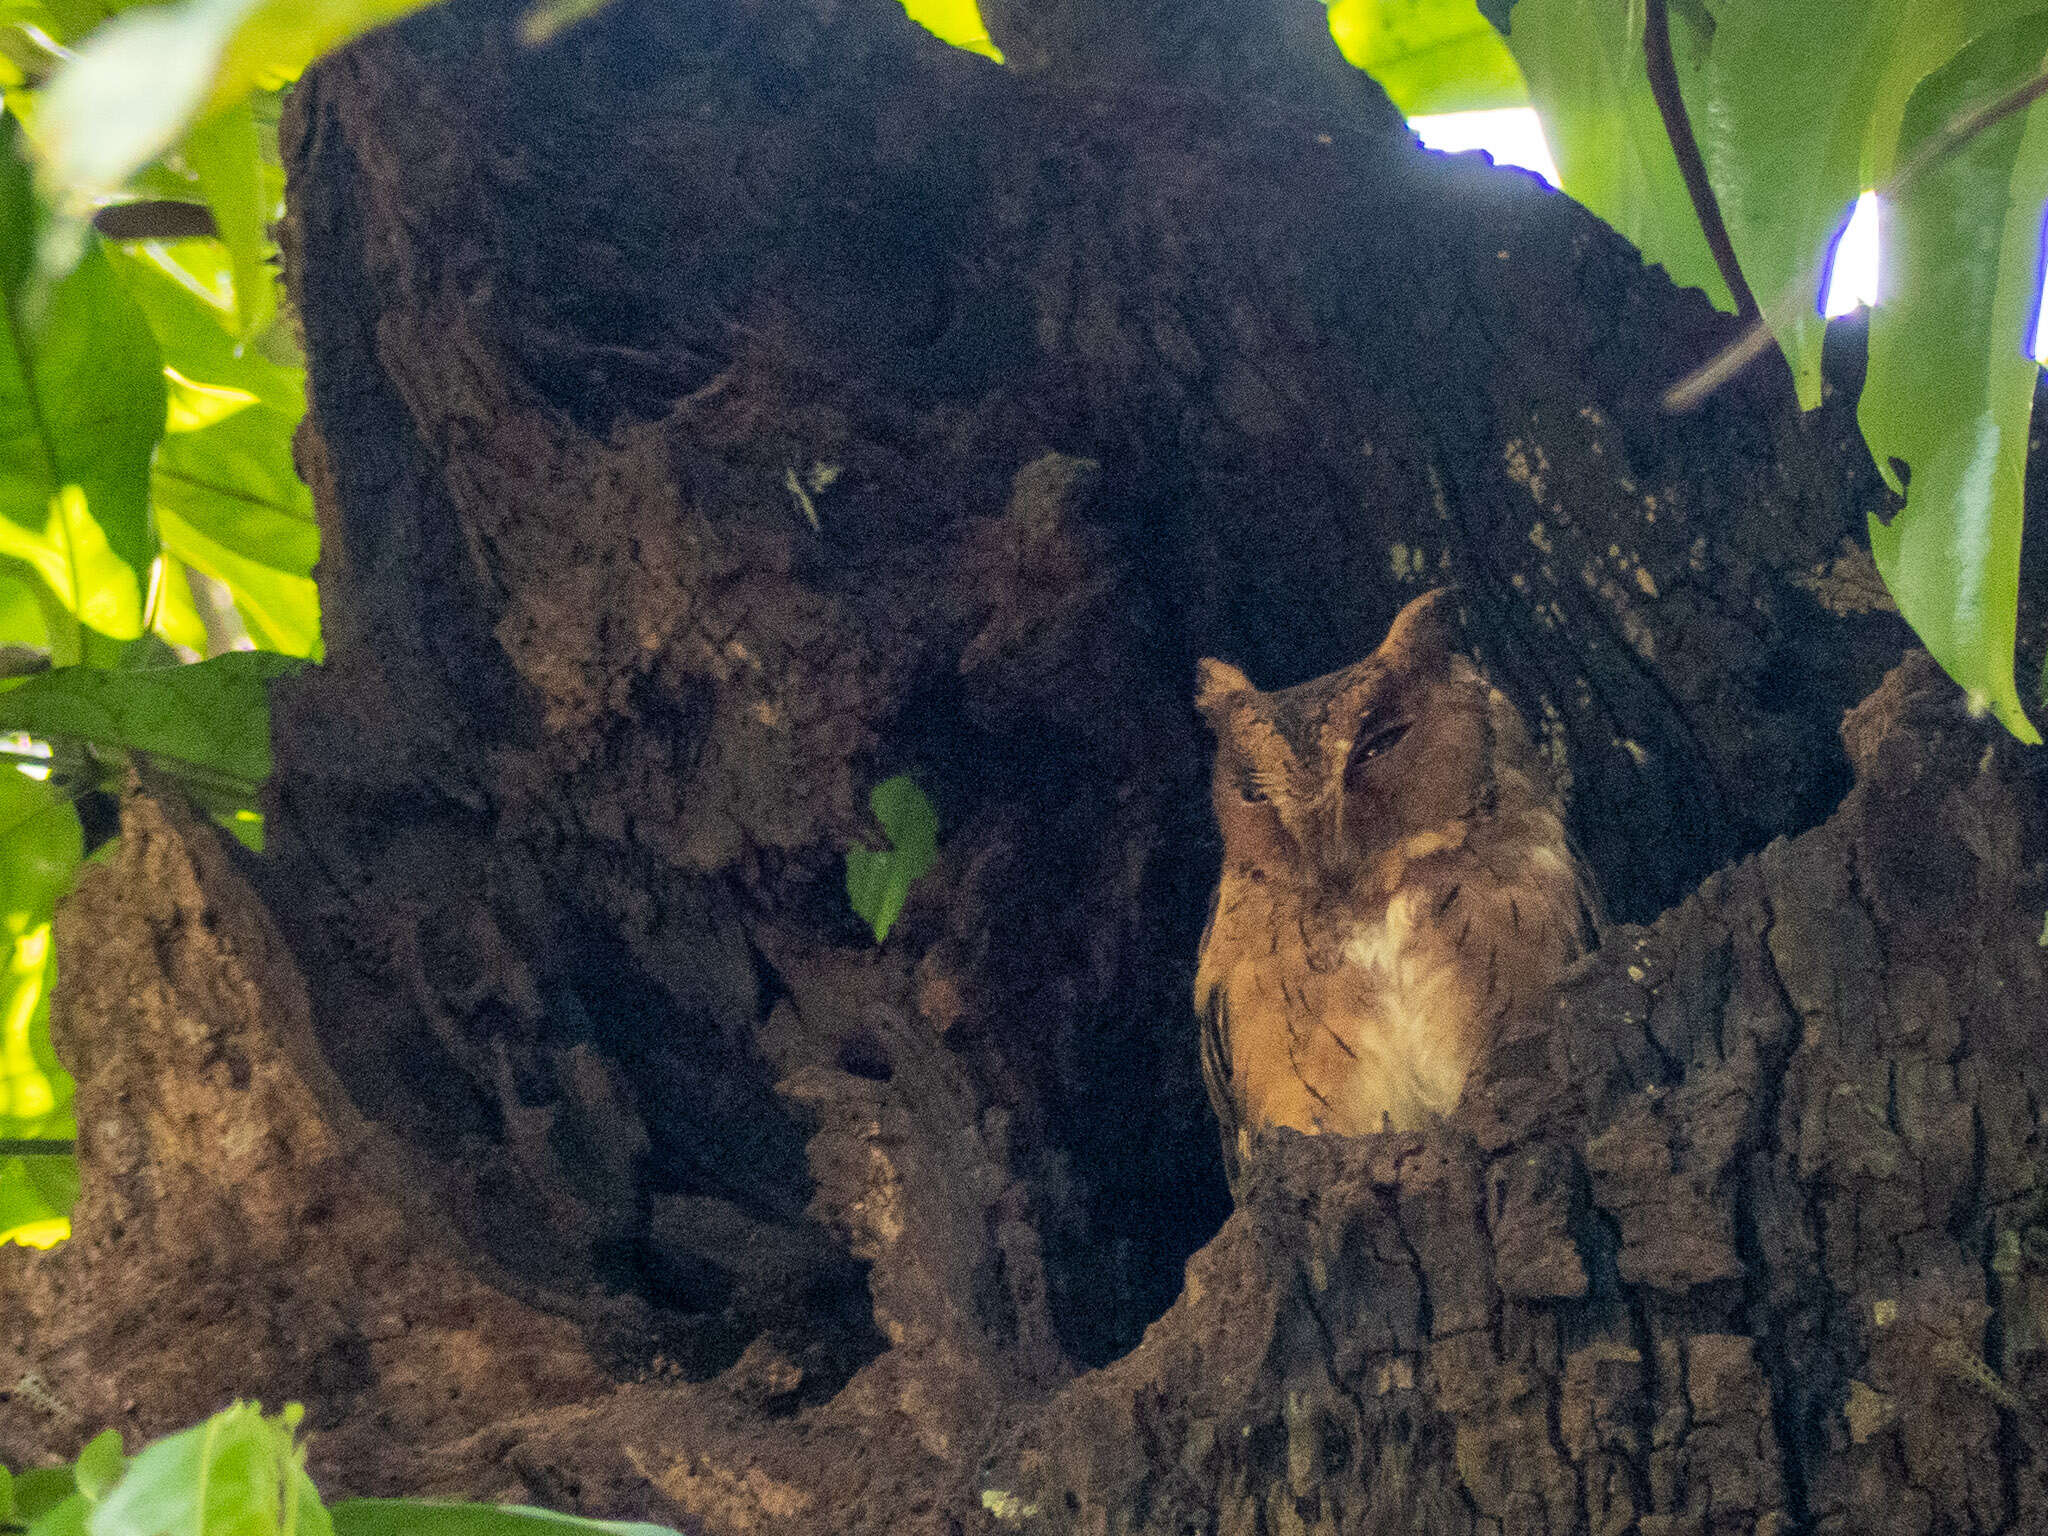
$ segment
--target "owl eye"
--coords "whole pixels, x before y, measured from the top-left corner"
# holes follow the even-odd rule
[[[1240,798],[1247,803],[1258,804],[1268,802],[1269,795],[1249,776],[1238,779],[1237,787]]]
[[[1408,732],[1412,724],[1410,720],[1394,720],[1368,732],[1355,743],[1347,767],[1347,773],[1354,771],[1363,764],[1381,756],[1395,746]]]

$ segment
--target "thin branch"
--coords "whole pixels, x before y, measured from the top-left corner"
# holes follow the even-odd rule
[[[139,200],[107,205],[97,210],[92,219],[93,226],[103,237],[118,241],[218,236],[218,229],[211,211],[205,204],[176,200]]]
[[[1774,324],[1788,320],[1798,304],[1809,302],[1820,277],[1819,268],[1803,271],[1793,290],[1775,306],[1770,317],[1755,317],[1740,337],[1670,388],[1662,398],[1665,409],[1675,412],[1689,411],[1772,345]],[[1979,134],[2048,95],[2048,72],[2042,73],[1986,105],[1957,114],[1939,134],[1923,143],[1875,192],[1880,201],[1897,197],[1921,176],[1948,160]]]
[[[1759,320],[1761,311],[1743,275],[1711,184],[1683,100],[1672,56],[1666,0],[1647,0],[1643,45],[1647,77],[1679,169],[1714,261],[1736,304],[1739,318],[1749,321]]]
[[[0,1138],[0,1157],[74,1155],[76,1151],[76,1140],[69,1138]]]

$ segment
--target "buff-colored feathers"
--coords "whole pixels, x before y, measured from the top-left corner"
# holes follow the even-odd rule
[[[1224,842],[1223,867],[1196,979],[1205,1075],[1233,1173],[1251,1138],[1263,1125],[1351,1135],[1414,1127],[1457,1106],[1469,1075],[1511,1015],[1541,1005],[1582,945],[1586,885],[1568,844],[1560,799],[1515,707],[1452,647],[1450,595],[1435,591],[1407,604],[1371,657],[1291,690],[1259,693],[1239,669],[1213,659],[1200,662],[1196,703],[1218,737],[1212,799]]]

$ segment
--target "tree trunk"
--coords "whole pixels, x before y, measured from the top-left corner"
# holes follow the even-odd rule
[[[1518,174],[1420,153],[1379,91],[1310,47],[1290,11],[1263,30],[1212,6],[987,8],[1012,69],[944,49],[886,0],[624,0],[540,50],[515,43],[517,6],[456,2],[321,64],[293,95],[286,261],[313,372],[300,460],[323,516],[327,665],[278,692],[270,855],[253,861],[140,784],[114,862],[89,874],[60,918],[59,1046],[78,1075],[84,1191],[71,1244],[0,1257],[0,1456],[65,1454],[101,1425],[160,1434],[239,1394],[306,1401],[324,1489],[518,1499],[722,1532],[1045,1530],[1579,1532],[2018,1530],[2048,1525],[2036,1373],[2048,1370],[2048,1209],[2040,1146],[2048,768],[1966,711],[1884,602],[1863,532],[1887,498],[1853,427],[1854,346],[1837,350],[1831,404],[1801,418],[1775,364],[1679,418],[1657,396],[1734,329],[1579,209]],[[1575,832],[1618,920],[1549,1018],[1502,1045],[1452,1121],[1417,1135],[1275,1139],[1231,1212],[1197,1069],[1189,980],[1216,856],[1191,668],[1211,653],[1278,687],[1364,655],[1406,596],[1456,581],[1470,645],[1569,771]],[[843,852],[870,840],[869,788],[911,772],[940,810],[940,860],[880,946],[846,907]]]

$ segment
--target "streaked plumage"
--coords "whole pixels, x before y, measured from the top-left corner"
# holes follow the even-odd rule
[[[1205,1075],[1234,1181],[1251,1134],[1264,1125],[1350,1134],[1412,1128],[1457,1106],[1468,1076],[1513,1013],[1544,1004],[1563,969],[1582,951],[1591,897],[1566,835],[1560,797],[1514,705],[1451,647],[1449,594],[1438,590],[1408,603],[1375,653],[1352,666],[1290,689],[1262,694],[1235,668],[1213,659],[1201,662],[1196,703],[1218,737],[1212,798],[1225,843],[1222,873],[1202,947],[1195,989]]]

